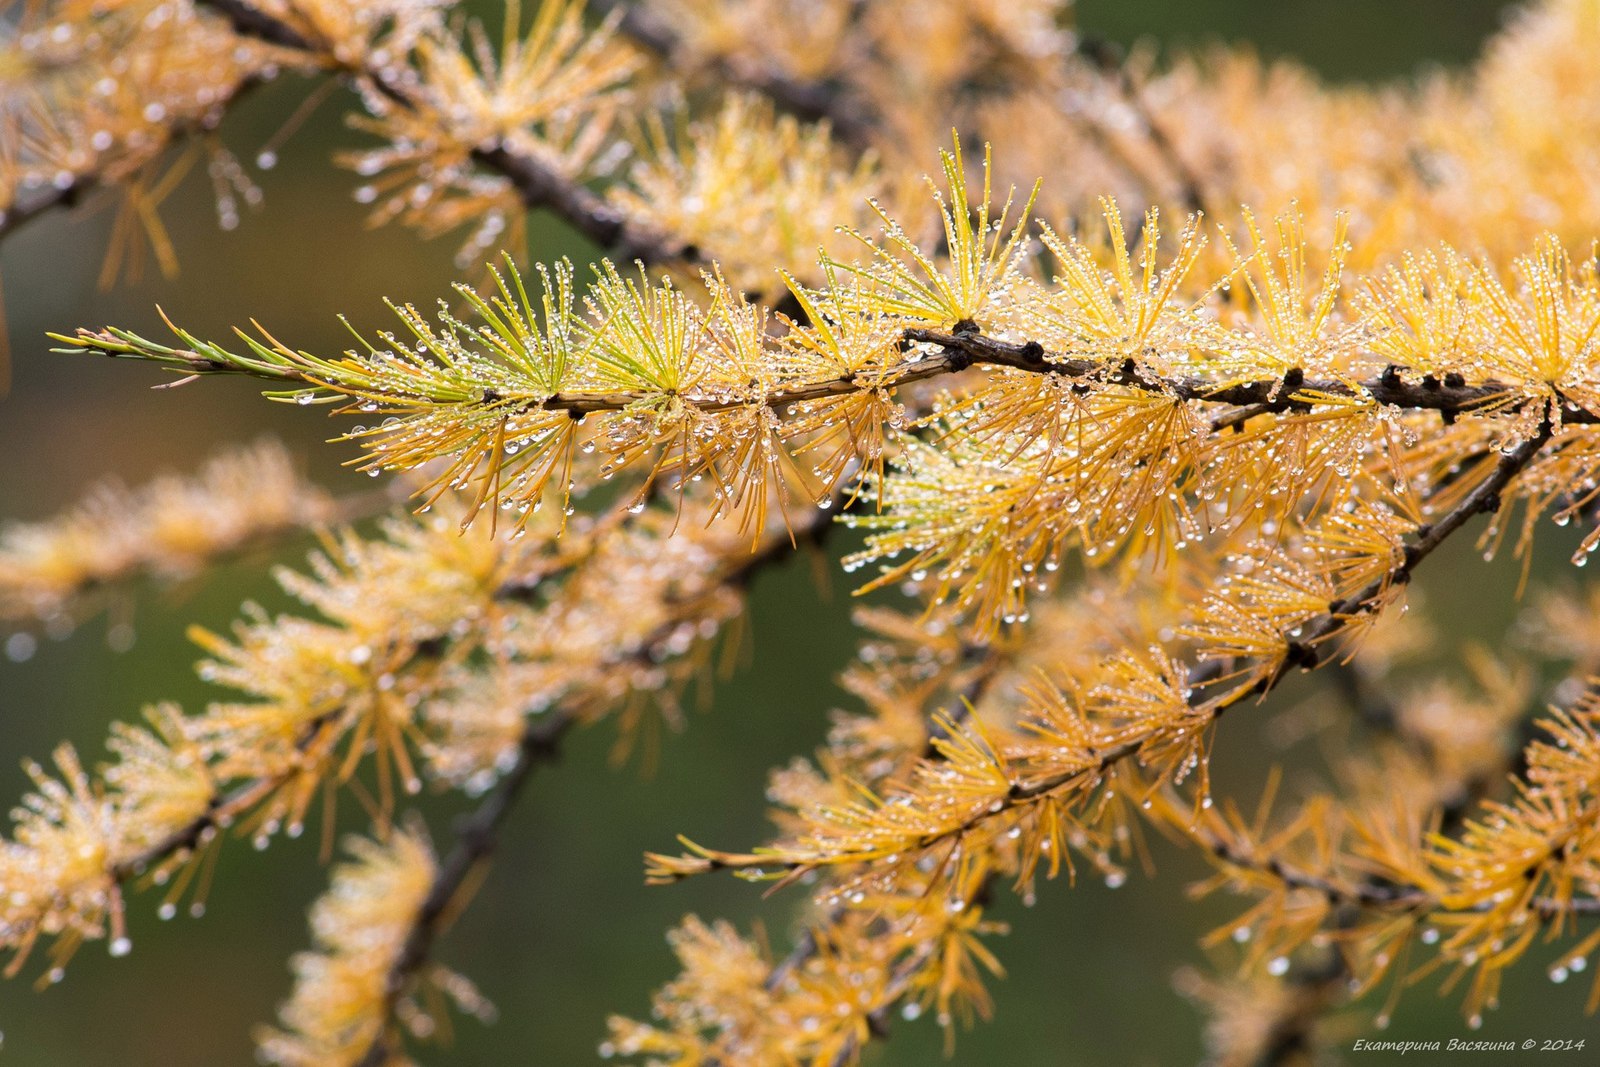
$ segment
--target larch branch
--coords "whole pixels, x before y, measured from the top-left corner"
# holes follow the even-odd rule
[[[691,387],[679,395],[682,402],[709,414],[761,404],[778,410],[794,404],[899,387],[984,366],[1036,374],[1054,374],[1091,384],[1125,387],[1195,403],[1225,405],[1233,409],[1214,418],[1212,431],[1235,429],[1257,415],[1313,412],[1323,396],[1364,400],[1396,410],[1434,411],[1451,420],[1489,410],[1504,412],[1519,410],[1535,398],[1517,395],[1518,385],[1492,380],[1471,384],[1452,376],[1443,381],[1430,374],[1410,382],[1393,367],[1365,380],[1309,379],[1295,369],[1281,376],[1220,385],[1198,375],[1159,376],[1129,358],[1117,363],[1070,353],[1050,353],[1040,343],[1003,341],[967,329],[950,332],[919,327],[903,330],[902,344],[927,346],[936,350],[871,374],[851,373],[828,379],[784,383],[764,394],[747,397],[697,396]],[[159,355],[147,355],[118,334],[81,328],[71,340],[75,351],[113,358],[140,358],[166,364],[187,375],[234,374],[339,391],[314,373],[290,362],[224,361],[190,350],[160,350]],[[466,408],[494,404],[504,411],[561,410],[574,416],[626,410],[650,395],[639,391],[585,392],[507,395],[494,392],[450,402],[396,391],[378,398],[401,403],[421,399],[436,407],[452,402]],[[1561,418],[1563,425],[1600,425],[1600,413],[1566,401]]]
[[[1302,622],[1298,636],[1285,642],[1285,649],[1253,685],[1235,687],[1210,699],[1201,698],[1196,707],[1215,720],[1244,700],[1268,694],[1279,684],[1293,666],[1313,670],[1322,658],[1317,646],[1341,631],[1350,618],[1382,609],[1382,592],[1396,584],[1404,584],[1418,565],[1477,514],[1498,509],[1501,491],[1534,459],[1553,434],[1548,416],[1535,434],[1501,457],[1494,471],[1447,514],[1423,530],[1408,544],[1396,565],[1350,597],[1329,606],[1329,610]],[[1012,780],[1008,791],[953,825],[919,836],[910,846],[922,850],[963,836],[982,824],[1077,783],[1095,781],[1119,763],[1142,752],[1149,738],[1137,737],[1100,750],[1088,749],[1082,762],[1033,780]],[[787,858],[773,852],[742,854],[711,852],[698,856],[693,868],[656,873],[658,881],[675,881],[691,875],[719,870],[745,870],[786,871],[793,875],[824,865],[851,861],[850,853],[840,852],[825,857]],[[1200,678],[1214,677],[1204,664]]]
[[[39,218],[56,210],[73,208],[107,185],[100,172],[91,170],[73,175],[70,182],[50,188],[0,211],[0,241]],[[237,83],[202,115],[174,122],[164,128],[164,137],[146,151],[146,160],[153,160],[180,140],[210,133],[218,127],[227,111],[264,81],[260,77],[249,76]]]
[[[500,829],[537,764],[554,760],[559,755],[561,738],[576,722],[575,715],[553,712],[531,719],[519,742],[515,761],[476,809],[454,826],[455,845],[440,867],[389,976],[385,1002],[389,1014],[411,980],[427,966],[436,939],[454,915],[463,886],[480,866],[489,861],[498,843]],[[358,1062],[359,1067],[380,1067],[389,1061],[390,1051],[386,1025]]]
[[[1450,417],[1471,415],[1517,391],[1517,386],[1492,380],[1472,385],[1453,377],[1443,381],[1430,374],[1412,383],[1392,367],[1379,375],[1354,383],[1339,379],[1310,379],[1293,370],[1280,377],[1260,379],[1220,386],[1200,376],[1160,377],[1149,372],[1130,359],[1117,366],[1079,356],[1050,354],[1036,342],[1017,343],[998,340],[976,332],[949,332],[917,328],[905,331],[905,340],[939,347],[946,357],[962,353],[973,364],[984,364],[1040,373],[1054,373],[1165,394],[1187,401],[1226,404],[1249,410],[1245,417],[1267,413],[1307,412],[1318,405],[1304,393],[1369,400],[1391,408],[1437,412]],[[1569,403],[1562,413],[1562,424],[1600,424],[1600,414]],[[1232,413],[1213,428],[1230,428],[1244,420]],[[1527,401],[1514,401],[1502,410],[1519,408]],[[936,374],[952,368],[941,366]]]
[[[473,812],[456,824],[454,831],[455,844],[434,878],[433,885],[390,972],[385,1000],[389,1017],[413,980],[427,968],[436,939],[457,913],[458,897],[472,875],[492,858],[500,828],[537,765],[559,758],[561,738],[580,720],[575,708],[557,708],[529,719],[520,738],[515,761]],[[718,579],[717,588],[745,587],[760,572],[791,557],[803,545],[818,544],[834,526],[831,513],[818,508],[808,524],[788,535],[771,535],[761,549],[735,559]],[[683,617],[675,614],[634,647],[613,658],[613,669],[631,661],[652,662],[657,648],[668,639]],[[389,1060],[388,1026],[384,1025],[357,1065],[361,1067],[380,1067]],[[683,614],[692,614],[703,594],[683,604]]]
[[[1226,866],[1268,875],[1287,889],[1307,891],[1326,898],[1330,903],[1370,909],[1423,911],[1437,909],[1441,903],[1427,891],[1412,885],[1370,881],[1342,882],[1306,871],[1273,854],[1262,855],[1218,834],[1211,834],[1197,827],[1190,827],[1189,832],[1207,848],[1214,858]],[[1544,919],[1558,919],[1564,916],[1600,917],[1600,898],[1575,898],[1564,901],[1549,897],[1535,897],[1531,903],[1531,909]]]
[[[473,160],[486,169],[503,175],[516,190],[526,209],[546,208],[560,216],[586,237],[626,260],[665,261],[681,258],[688,247],[670,237],[632,219],[582,184],[529,155],[517,153],[499,144],[486,143],[469,147]],[[194,0],[198,5],[211,8],[227,18],[238,34],[312,55],[348,76],[371,85],[395,106],[414,113],[419,107],[410,90],[397,84],[381,71],[364,64],[342,62],[288,24],[241,0]]]
[[[953,725],[958,725],[969,717],[971,710],[979,703],[1000,670],[1000,655],[993,645],[981,646],[963,646],[962,659],[978,661],[979,673],[960,693],[946,720]],[[790,953],[774,965],[765,983],[769,991],[779,988],[786,979],[815,955],[821,947],[815,927],[809,927],[801,933]],[[942,754],[935,742],[948,734],[941,720],[931,718],[927,724],[927,737],[921,758],[932,760],[942,759]],[[834,922],[843,912],[836,909],[828,918]]]

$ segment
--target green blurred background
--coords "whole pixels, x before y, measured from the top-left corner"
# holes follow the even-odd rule
[[[786,939],[791,905],[733,880],[703,880],[665,890],[642,888],[640,854],[684,834],[736,847],[766,835],[761,796],[768,769],[821,743],[828,709],[844,701],[831,679],[854,649],[843,577],[820,597],[804,564],[760,579],[750,613],[759,670],[742,669],[682,735],[666,738],[654,776],[607,765],[608,727],[573,738],[561,766],[540,771],[514,818],[492,878],[438,955],[476,981],[501,1009],[495,1026],[463,1021],[452,1048],[423,1053],[427,1063],[592,1063],[608,1011],[646,1014],[648,993],[675,970],[661,934],[685,912],[766,922],[777,941]],[[267,205],[232,232],[219,231],[204,176],[192,176],[165,210],[184,267],[181,278],[97,292],[94,283],[110,225],[105,212],[54,216],[18,232],[0,251],[15,378],[0,404],[0,520],[44,518],[108,474],[138,483],[160,469],[192,469],[221,446],[270,432],[286,441],[310,474],[339,491],[371,487],[339,467],[352,447],[322,443],[335,426],[304,410],[265,403],[246,382],[217,380],[155,393],[150,369],[47,355],[44,330],[115,323],[156,333],[155,304],[200,334],[218,335],[250,315],[312,351],[343,348],[336,312],[363,326],[385,324],[381,297],[429,303],[456,277],[450,240],[423,243],[397,227],[369,233],[349,195],[357,180],[327,163],[332,146],[349,142],[337,94],[281,151],[278,167],[258,175]],[[36,994],[28,976],[0,985],[1,1062],[17,1067],[184,1067],[249,1062],[251,1025],[269,1020],[289,986],[286,956],[308,942],[304,909],[326,881],[310,836],[257,853],[240,841],[226,847],[206,917],[158,923],[152,893],[132,899],[133,955],[114,961],[96,944],[75,959],[63,984]],[[1202,872],[1192,857],[1157,847],[1160,877],[1122,887],[1047,885],[1031,911],[1006,898],[998,910],[1016,929],[996,946],[1011,974],[997,985],[997,1020],[960,1038],[954,1064],[1180,1064],[1200,1059],[1199,1017],[1170,987],[1174,968],[1203,959],[1195,936],[1226,918],[1226,905],[1190,903],[1182,886]],[[134,717],[143,703],[170,697],[194,709],[213,695],[193,677],[187,623],[226,628],[243,598],[286,607],[266,576],[268,562],[304,559],[303,543],[225,566],[185,588],[134,587],[119,607],[137,628],[131,652],[109,652],[102,618],[19,664],[0,659],[0,797],[17,798],[25,786],[16,762],[71,739],[91,760],[101,752],[108,721]],[[1495,0],[1130,2],[1081,0],[1080,27],[1123,42],[1148,36],[1183,47],[1219,38],[1302,59],[1332,79],[1405,77],[1425,64],[1468,62],[1503,15]],[[1512,617],[1513,565],[1484,566],[1459,545],[1429,568],[1423,591],[1440,618],[1464,619],[1473,635],[1495,640]],[[1583,983],[1550,988],[1532,962],[1480,1036],[1579,1037]],[[294,78],[253,95],[226,122],[221,136],[245,160],[252,159],[307,90]],[[1219,788],[1252,795],[1269,741],[1230,721],[1218,754]],[[1454,1005],[1426,988],[1409,995],[1387,1036],[1433,1039],[1465,1034]],[[900,1025],[869,1061],[891,1066],[942,1062],[938,1032],[926,1022]],[[534,223],[532,258],[593,255],[557,223]],[[422,804],[437,829],[461,803],[448,795]],[[1438,580],[1471,567],[1471,582]]]

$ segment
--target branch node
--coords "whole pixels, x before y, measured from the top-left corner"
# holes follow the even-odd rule
[[[1320,661],[1320,655],[1316,648],[1308,643],[1296,640],[1288,643],[1285,649],[1285,663],[1290,666],[1296,666],[1306,671],[1314,669]]]

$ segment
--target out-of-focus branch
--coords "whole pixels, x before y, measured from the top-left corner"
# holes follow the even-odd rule
[[[515,761],[476,809],[454,826],[454,846],[440,867],[401,952],[391,969],[386,1001],[390,1011],[409,983],[428,963],[435,940],[456,913],[463,888],[476,870],[489,861],[498,843],[499,831],[536,766],[559,758],[561,737],[576,723],[573,715],[555,712],[531,720],[520,741]],[[385,1028],[380,1030],[377,1038],[358,1062],[359,1067],[380,1067],[389,1061],[392,1048]]]
[[[73,174],[69,181],[54,185],[12,205],[0,213],[0,242],[37,219],[59,209],[71,209],[110,184],[101,170],[91,170]],[[263,82],[261,78],[251,77],[239,82],[205,114],[189,119],[172,123],[164,128],[164,136],[153,145],[140,149],[145,161],[158,159],[167,148],[191,137],[202,136],[215,130],[226,113]]]
[[[763,95],[780,109],[802,120],[827,122],[837,140],[859,151],[868,147],[876,124],[862,102],[849,96],[842,87],[824,81],[798,79],[766,66],[742,64],[719,58],[711,64],[713,76],[731,85]],[[638,45],[659,56],[670,65],[683,53],[685,46],[679,34],[663,20],[641,5],[624,0],[599,0],[592,6],[604,13],[621,11],[618,29]]]
[[[527,209],[550,209],[584,235],[622,259],[655,262],[681,258],[687,250],[682,243],[625,215],[578,181],[561,174],[542,160],[514,152],[502,145],[485,143],[471,148],[473,161],[509,180]],[[409,89],[397,84],[381,70],[326,53],[317,42],[309,40],[290,25],[241,0],[195,0],[200,6],[212,8],[228,20],[238,34],[313,55],[346,76],[366,83],[398,107],[412,112],[419,108]]]
[[[453,833],[455,844],[440,867],[431,890],[390,973],[386,1002],[390,1015],[415,978],[427,969],[436,939],[460,911],[462,889],[492,856],[502,825],[537,765],[559,758],[561,738],[579,721],[576,711],[559,707],[529,719],[518,744],[516,759],[475,810],[456,824]],[[835,526],[832,510],[819,509],[793,530],[771,534],[758,550],[732,560],[718,581],[721,588],[743,588],[763,571],[792,557],[801,547],[818,546]],[[677,628],[682,618],[673,616],[636,647],[618,654],[613,666],[619,668],[632,661],[653,662],[658,650]],[[357,1067],[383,1067],[392,1052],[390,1026],[385,1025],[359,1062]],[[693,603],[684,604],[686,613],[693,614]]]
[[[1079,38],[1078,53],[1084,57],[1103,75],[1112,80],[1119,94],[1145,133],[1148,142],[1177,186],[1180,203],[1185,210],[1198,212],[1209,207],[1204,182],[1178,151],[1145,99],[1143,89],[1134,78],[1122,49],[1111,42],[1091,35],[1084,35]],[[1139,169],[1119,153],[1120,160],[1132,169]]]

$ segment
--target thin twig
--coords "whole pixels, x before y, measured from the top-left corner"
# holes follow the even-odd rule
[[[1526,401],[1502,402],[1517,389],[1512,385],[1492,380],[1473,385],[1452,376],[1442,381],[1432,374],[1410,382],[1394,368],[1354,384],[1341,379],[1311,379],[1293,368],[1280,377],[1253,380],[1221,387],[1200,376],[1160,377],[1149,372],[1130,359],[1116,365],[1087,357],[1052,355],[1036,342],[1005,342],[969,330],[952,332],[917,328],[904,331],[906,341],[937,346],[946,358],[963,353],[974,365],[979,363],[1121,385],[1185,400],[1226,404],[1251,409],[1246,417],[1266,413],[1307,412],[1317,408],[1316,396],[1364,399],[1398,409],[1434,411],[1453,418],[1486,410],[1506,411],[1519,409]],[[1563,424],[1600,424],[1600,414],[1567,403],[1562,415]],[[1229,428],[1239,420],[1238,412],[1225,417],[1215,428]],[[933,374],[951,370],[941,366]]]

